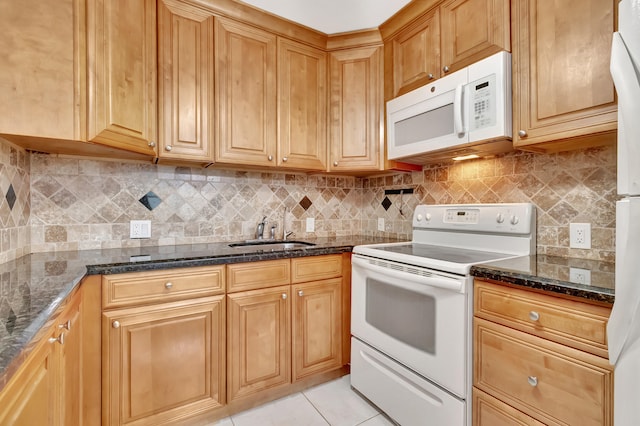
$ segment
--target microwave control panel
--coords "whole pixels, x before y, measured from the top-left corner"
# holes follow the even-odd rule
[[[471,90],[470,97],[471,112],[469,111],[471,117],[470,124],[470,130],[474,130],[494,126],[496,123],[496,113],[495,109],[496,101],[496,78],[494,73],[489,76],[475,81],[466,86]]]

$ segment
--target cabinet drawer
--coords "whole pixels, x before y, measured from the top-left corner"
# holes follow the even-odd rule
[[[247,263],[231,264],[227,266],[228,281],[227,284],[227,291],[230,292],[244,291],[276,286],[289,284],[291,279],[290,264],[290,259],[279,259],[281,260],[264,261]]]
[[[607,346],[606,325],[611,312],[609,308],[513,288],[476,280],[475,284],[474,307],[475,315],[504,325],[561,343],[565,345],[589,352],[608,359]]]
[[[292,283],[297,283],[327,279],[342,276],[342,255],[327,255],[325,256],[315,256],[300,258],[295,258],[291,260],[292,276]]]
[[[140,272],[103,276],[102,280],[103,302],[103,308],[109,308],[136,305],[142,305],[224,293],[225,272],[224,265],[156,271]]]
[[[494,396],[507,404],[548,425],[569,425],[594,426],[611,425],[613,416],[612,405],[613,380],[612,369],[605,359],[534,336],[477,318],[474,318],[474,386]]]
[[[474,387],[473,390],[473,426],[544,426],[544,424],[530,417],[497,399],[485,393]]]

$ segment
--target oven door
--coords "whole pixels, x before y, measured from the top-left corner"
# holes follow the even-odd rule
[[[352,312],[351,327],[352,335],[462,399],[466,398],[467,391],[469,334],[469,315],[468,294],[471,278],[438,272],[390,261],[370,258],[354,254],[352,258]]]

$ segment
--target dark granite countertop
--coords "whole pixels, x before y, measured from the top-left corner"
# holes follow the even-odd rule
[[[0,390],[31,349],[31,344],[37,334],[47,323],[51,317],[86,275],[112,274],[231,263],[236,263],[285,258],[301,257],[350,252],[355,245],[391,242],[398,240],[370,237],[350,236],[330,238],[304,239],[316,245],[301,249],[271,249],[258,246],[229,247],[229,242],[203,244],[61,252],[31,254],[0,265],[0,293],[3,297],[0,306]]]
[[[534,255],[473,266],[470,274],[476,277],[500,281],[516,285],[608,304],[613,304],[614,300],[615,276],[615,264],[610,262],[542,255]],[[572,267],[587,270],[590,277],[590,284],[581,284],[577,279],[572,282],[570,272]]]

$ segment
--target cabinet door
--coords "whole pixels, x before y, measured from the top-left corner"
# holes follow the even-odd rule
[[[160,85],[158,94],[160,110],[158,120],[160,130],[158,152],[160,158],[167,158],[193,160],[211,163],[213,159],[213,45],[214,19],[211,13],[176,0],[159,0],[158,5],[158,63]]]
[[[493,397],[473,387],[473,400],[472,404],[473,412],[473,426],[544,426],[544,424],[520,412],[512,407]]]
[[[293,379],[295,381],[313,374],[338,368],[342,366],[341,351],[341,324],[341,290],[342,278],[300,284],[292,286],[293,303],[292,307],[293,317],[292,321]]]
[[[49,337],[53,339],[53,333],[44,337],[0,394],[0,424],[5,425],[27,426],[36,425],[58,425],[59,410],[56,403],[58,390],[56,377],[58,373],[55,342],[49,341]]]
[[[241,398],[261,391],[290,383],[291,379],[291,365],[290,291],[290,285],[278,287],[228,294],[227,299],[228,316],[227,320],[228,340],[228,399],[230,403]]]
[[[84,22],[80,17],[85,14],[82,0],[62,0],[53,2],[37,0],[0,1],[0,26],[3,30],[0,54],[3,63],[0,69],[0,133],[6,134],[68,140],[79,140],[85,136],[81,130],[84,102],[83,93],[85,89],[82,77],[82,55],[80,42],[84,34]]]
[[[327,83],[327,61],[325,52],[290,40],[278,38],[278,116],[279,120],[278,139],[279,146],[277,164],[282,167],[312,170],[326,170],[327,148],[326,123]]]
[[[355,171],[378,170],[381,166],[381,156],[383,144],[383,126],[381,122],[383,111],[382,47],[366,47],[330,52],[330,135],[331,155],[329,161],[329,171]]]
[[[87,7],[88,30],[89,100],[88,139],[94,142],[155,157],[156,123],[157,119],[156,98],[156,0],[88,0]]]
[[[441,64],[443,73],[453,72],[502,50],[510,51],[510,13],[509,0],[447,0],[440,5],[441,28]]]
[[[408,92],[427,83],[431,80],[440,76],[440,44],[439,11],[435,9],[419,18],[416,22],[403,29],[390,43],[393,54],[392,56],[393,64],[393,88],[392,98]]]
[[[229,20],[220,18],[215,25],[216,91],[217,114],[216,161],[237,164],[264,166],[275,166],[276,146],[276,36],[265,31]]]
[[[617,126],[617,110],[614,86],[609,70],[611,41],[615,25],[615,0],[570,0],[554,2],[535,0],[513,0],[512,5],[513,52],[513,96],[514,146],[529,150],[548,151],[572,149],[602,143],[603,132],[611,132],[610,139],[616,137],[613,133]]]
[[[224,295],[145,307],[109,311],[103,314],[103,424],[123,424],[134,422],[139,425],[153,425],[178,421],[222,406],[225,400],[225,335],[224,318],[225,314]]]

